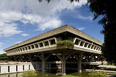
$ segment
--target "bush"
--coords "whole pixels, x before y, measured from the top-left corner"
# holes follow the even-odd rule
[[[70,48],[70,49],[74,47],[74,42],[73,42],[69,40],[65,40],[61,41],[58,41],[57,44],[57,48],[59,49],[66,48]]]
[[[22,76],[25,77],[37,77],[38,73],[37,75],[38,71],[33,70],[29,70],[24,72],[23,72]]]
[[[80,76],[68,75],[65,75],[63,76],[60,77],[78,77]]]
[[[93,71],[88,74],[90,75],[103,77],[106,77],[107,73],[105,72],[95,71]]]
[[[9,59],[6,54],[0,54],[0,61],[2,61],[9,60]]]

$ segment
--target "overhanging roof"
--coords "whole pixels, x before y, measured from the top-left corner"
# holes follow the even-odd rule
[[[69,32],[81,37],[91,41],[97,44],[102,45],[103,43],[98,40],[96,40],[96,39],[92,37],[77,29],[69,25],[66,25],[62,26],[58,28],[52,30],[44,33],[42,34],[32,38],[24,41],[15,45],[12,46],[5,49],[4,50],[4,51],[18,47],[32,42],[46,38],[52,36],[65,32]]]

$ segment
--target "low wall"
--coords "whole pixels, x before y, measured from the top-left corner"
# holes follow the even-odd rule
[[[0,63],[0,74],[13,73],[18,72],[22,72],[28,70],[41,70],[42,68],[41,69],[42,64],[37,62],[17,62],[13,63],[15,62],[11,62],[9,63]],[[51,68],[49,64],[46,64],[46,69],[50,69]]]

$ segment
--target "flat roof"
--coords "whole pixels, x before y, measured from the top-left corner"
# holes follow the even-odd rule
[[[46,38],[52,36],[65,32],[69,32],[81,37],[91,41],[94,43],[99,44],[97,45],[102,45],[103,43],[98,40],[97,40],[94,38],[79,30],[67,24],[65,25],[52,30],[39,35],[29,39],[17,44],[12,46],[5,49],[4,50],[4,51],[18,47],[32,42]]]

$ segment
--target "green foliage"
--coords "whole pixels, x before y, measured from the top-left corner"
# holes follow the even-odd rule
[[[88,74],[94,76],[99,77],[97,76],[102,77],[106,77],[107,73],[105,72],[95,71],[93,71]]]
[[[6,54],[0,54],[0,60],[9,60],[9,59]]]
[[[57,47],[60,48],[73,48],[74,46],[74,42],[73,42],[69,40],[65,40],[61,41],[58,41],[57,43]]]
[[[65,75],[63,76],[60,77],[78,77],[80,76],[68,75]]]
[[[23,72],[22,76],[25,77],[37,77],[38,73],[37,75],[38,71],[33,70],[29,70],[24,72]]]
[[[107,61],[111,62],[115,62],[116,64],[116,56],[115,58],[116,50],[115,52],[116,48],[116,11],[114,10],[116,6],[115,1],[116,0],[110,0],[112,1],[108,0],[89,0],[89,5],[90,9],[94,14],[94,19],[95,19],[100,16],[102,15],[103,18],[99,21],[99,24],[102,24],[104,29],[102,32],[103,34],[104,32],[104,44],[102,50],[105,57]]]

